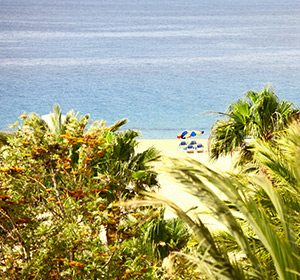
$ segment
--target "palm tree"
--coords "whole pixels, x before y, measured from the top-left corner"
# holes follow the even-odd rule
[[[136,139],[139,135],[139,132],[132,130],[127,130],[124,132],[120,132],[116,133],[110,130],[106,136],[109,147],[107,151],[97,164],[97,168],[98,176],[105,176],[110,183],[111,188],[115,190],[115,194],[119,198],[127,194],[135,194],[139,191],[143,190],[152,189],[158,186],[157,174],[151,168],[150,164],[159,159],[161,154],[153,147],[151,147],[140,153],[136,153],[136,147],[138,143]]]
[[[262,92],[248,91],[243,98],[236,101],[229,106],[226,113],[218,113],[226,117],[223,119],[217,120],[212,127],[210,138],[211,146],[211,159],[217,159],[222,155],[230,154],[237,149],[242,147],[246,149],[245,140],[250,137],[256,139],[262,139],[266,141],[270,141],[273,140],[278,132],[282,131],[293,118],[297,118],[299,114],[299,109],[294,106],[291,102],[285,101],[280,101],[278,97],[275,94],[271,86],[266,86]]]

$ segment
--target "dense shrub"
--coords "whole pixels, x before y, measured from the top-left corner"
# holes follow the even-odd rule
[[[131,131],[116,133],[117,126],[106,127],[104,122],[96,122],[87,129],[89,116],[79,117],[71,112],[67,117],[66,121],[62,122],[60,112],[57,107],[52,117],[54,125],[50,126],[35,115],[25,115],[21,116],[23,123],[12,127],[13,131],[6,139],[6,143],[1,146],[0,163],[0,270],[1,279],[155,279],[157,258],[152,257],[153,244],[144,240],[142,226],[154,219],[153,212],[150,208],[137,209],[120,207],[119,202],[137,194],[138,189],[150,189],[158,186],[155,173],[145,164],[158,159],[158,153],[152,148],[140,154],[135,153],[137,132]]]

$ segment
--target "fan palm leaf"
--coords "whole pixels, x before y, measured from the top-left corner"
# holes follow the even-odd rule
[[[250,136],[255,139],[262,139],[268,141],[274,139],[278,132],[282,131],[292,119],[298,118],[299,113],[299,109],[295,107],[293,103],[286,101],[280,101],[278,97],[276,96],[272,87],[268,84],[262,92],[248,91],[243,98],[236,101],[229,105],[226,114],[222,114],[225,116],[225,120],[218,120],[213,124],[210,137],[211,145],[211,158],[216,159],[223,155],[226,155],[231,153],[242,146],[245,140]]]
[[[135,193],[137,191],[158,187],[157,174],[151,169],[149,165],[160,158],[160,154],[155,148],[151,147],[140,153],[136,153],[136,148],[138,144],[136,139],[139,135],[138,131],[130,130],[125,131],[116,133],[109,130],[107,138],[106,139],[108,147],[108,153],[101,158],[97,166],[98,174],[100,176],[107,176],[114,184],[114,188],[116,188],[116,193],[121,196],[128,192],[131,187]]]

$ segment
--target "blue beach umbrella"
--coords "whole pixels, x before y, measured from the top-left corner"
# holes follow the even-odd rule
[[[193,137],[204,134],[204,131],[199,131],[191,130],[193,131],[188,131],[190,132],[186,134],[185,137],[188,138]]]
[[[178,139],[185,139],[186,138],[185,135],[186,135],[191,131],[184,130],[186,131],[183,131],[179,134],[177,136]]]

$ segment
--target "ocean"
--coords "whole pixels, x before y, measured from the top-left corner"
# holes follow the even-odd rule
[[[184,0],[117,0],[111,1],[95,0],[0,0],[0,129],[7,129],[9,123],[14,123],[23,112],[35,112],[42,116],[51,112],[54,104],[60,104],[64,114],[72,109],[83,115],[89,113],[92,120],[106,120],[108,125],[125,117],[130,121],[123,127],[140,130],[142,139],[173,139],[184,129],[205,130],[203,137],[208,137],[211,126],[217,119],[217,115],[204,113],[208,111],[225,112],[229,104],[250,90],[261,91],[267,83],[271,83],[280,98],[294,102],[296,106],[300,106],[299,94],[300,84],[300,1],[296,0]]]

